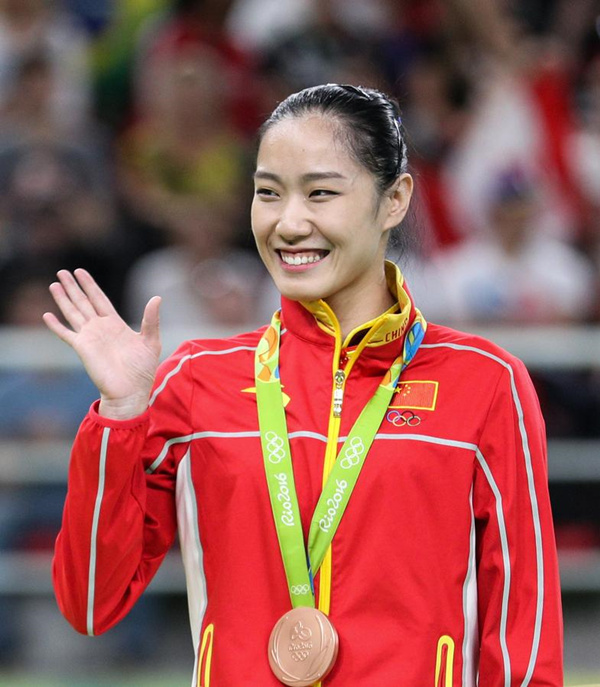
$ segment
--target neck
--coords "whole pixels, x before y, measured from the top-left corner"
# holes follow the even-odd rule
[[[357,299],[345,294],[325,300],[338,319],[342,334],[342,340],[345,340],[349,333],[361,325],[379,316],[393,306],[396,300],[390,292],[384,274],[382,279],[371,292],[362,294]]]

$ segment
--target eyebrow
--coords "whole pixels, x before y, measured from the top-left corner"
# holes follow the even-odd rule
[[[327,179],[348,179],[343,175],[334,171],[326,171],[324,172],[313,172],[302,175],[301,180],[306,183],[306,182],[317,181]],[[257,170],[253,176],[254,179],[269,180],[279,183],[283,180],[276,174],[262,170]]]

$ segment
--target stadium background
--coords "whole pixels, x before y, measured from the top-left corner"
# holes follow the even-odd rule
[[[548,423],[550,474],[564,596],[567,684],[600,682],[600,327],[600,5],[589,0],[0,0],[0,686],[186,685],[193,663],[181,571],[175,551],[138,607],[118,628],[94,640],[75,635],[60,616],[50,591],[49,564],[64,497],[69,442],[95,393],[71,353],[40,328],[41,313],[53,307],[46,289],[58,268],[84,266],[91,270],[129,321],[135,324],[149,295],[162,294],[166,354],[184,337],[218,335],[262,324],[277,306],[277,295],[254,254],[248,223],[255,128],[276,102],[295,89],[332,80],[380,87],[400,100],[418,190],[400,257],[417,300],[428,318],[485,334],[527,361]]]

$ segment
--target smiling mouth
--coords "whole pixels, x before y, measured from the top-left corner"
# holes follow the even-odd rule
[[[279,255],[281,259],[285,264],[293,266],[298,266],[318,263],[322,260],[329,254],[329,250],[316,250],[297,252],[289,252],[280,249],[276,251]]]

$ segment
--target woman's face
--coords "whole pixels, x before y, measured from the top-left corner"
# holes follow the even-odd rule
[[[372,174],[353,158],[336,132],[337,123],[318,114],[283,119],[266,131],[259,149],[255,177],[255,193],[252,206],[252,227],[260,255],[281,293],[292,300],[308,301],[325,299],[336,312],[336,307],[356,303],[370,289],[380,289],[383,282],[383,264],[388,230],[400,222],[406,211],[412,187],[411,177],[402,175],[400,186],[405,190],[380,197]]]

